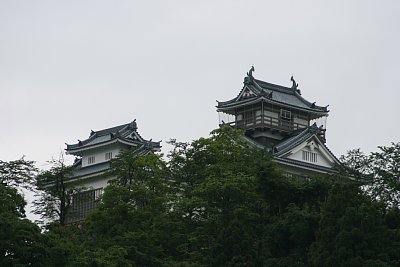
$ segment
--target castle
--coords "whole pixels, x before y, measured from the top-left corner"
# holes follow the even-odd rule
[[[110,161],[122,151],[132,148],[136,148],[137,155],[143,155],[151,151],[156,152],[160,151],[161,146],[159,142],[148,141],[141,137],[137,130],[137,124],[135,120],[130,123],[125,124],[97,131],[91,131],[88,138],[73,144],[67,144],[66,153],[76,157],[73,166],[73,172],[68,181],[71,186],[85,188],[85,191],[74,196],[67,218],[67,223],[74,223],[83,220],[89,212],[95,208],[98,199],[101,195],[104,188],[113,177],[108,177],[104,175],[110,167]]]
[[[292,76],[292,87],[286,87],[258,80],[253,77],[254,67],[252,67],[245,78],[242,88],[237,96],[228,101],[218,102],[217,109],[220,119],[220,126],[225,125],[244,130],[246,140],[252,145],[261,149],[267,149],[273,156],[273,160],[277,162],[287,176],[306,176],[318,174],[335,172],[335,165],[340,163],[326,145],[326,119],[329,112],[327,106],[320,106],[303,98],[296,82]],[[67,144],[66,153],[75,156],[74,171],[69,180],[72,186],[91,188],[74,197],[68,218],[67,223],[79,222],[84,219],[88,212],[94,209],[103,189],[111,178],[103,175],[110,167],[110,160],[122,151],[136,146],[140,156],[151,151],[160,151],[161,146],[159,142],[148,141],[141,137],[137,131],[137,125],[134,121],[130,123],[98,131],[91,131],[88,138],[73,144]]]
[[[253,77],[254,67],[252,67],[245,78],[243,87],[236,97],[228,101],[218,102],[217,110],[220,114],[220,125],[227,125],[244,130],[246,138],[250,143],[257,147],[268,149],[273,156],[274,160],[279,164],[287,176],[298,175],[303,176],[335,172],[335,165],[340,162],[327,147],[325,135],[326,131],[325,125],[328,114],[328,106],[320,106],[303,98],[293,77],[291,78],[292,86],[286,87],[258,80]]]

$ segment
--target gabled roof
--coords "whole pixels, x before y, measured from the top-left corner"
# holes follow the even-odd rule
[[[67,146],[66,151],[71,154],[97,146],[110,144],[116,142],[124,143],[125,144],[134,146],[146,144],[147,147],[151,147],[157,150],[161,147],[160,142],[154,142],[150,140],[148,141],[142,138],[137,131],[137,125],[135,119],[133,122],[97,131],[92,131],[87,139],[83,140],[78,140],[78,143],[72,144],[66,144]]]
[[[300,91],[297,87],[297,85],[292,77],[293,85],[291,88],[278,85],[255,79],[252,75],[252,71],[250,71],[244,81],[244,85],[238,96],[228,101],[218,103],[217,107],[220,112],[232,108],[248,104],[262,100],[279,105],[283,105],[292,108],[314,113],[319,113],[322,115],[329,113],[327,106],[323,107],[310,102],[303,98]]]
[[[315,135],[317,135],[321,130],[315,123],[314,124],[310,126],[305,128],[299,129],[291,134],[288,138],[285,139],[281,142],[274,146],[273,150],[274,154],[278,156],[283,154],[289,151],[294,148],[300,144],[305,142]]]
[[[321,130],[316,124],[312,124],[314,125],[293,132],[291,136],[287,138],[273,147],[273,155],[276,160],[286,163],[289,163],[293,165],[297,165],[301,167],[314,168],[325,171],[329,170],[334,171],[333,169],[318,165],[288,158],[289,157],[285,156],[290,154],[296,149],[307,143],[311,140],[315,140],[323,151],[322,152],[330,159],[333,164],[339,164],[340,162],[335,156],[321,140],[319,136]]]

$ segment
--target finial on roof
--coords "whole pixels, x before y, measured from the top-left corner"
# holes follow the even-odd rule
[[[78,139],[78,145],[81,146],[82,145],[82,141]]]
[[[316,104],[316,102],[314,102],[311,104],[311,108],[315,108]]]
[[[297,84],[293,77],[293,74],[291,77],[292,85],[292,89],[297,90],[298,84],[298,82]]]
[[[91,137],[95,132],[93,130],[91,130],[90,135]]]
[[[136,120],[135,118],[130,124],[130,126],[129,124],[130,128],[132,128],[137,129],[137,125]]]
[[[249,77],[253,77],[252,73],[256,70],[255,69],[253,65],[247,74]]]
[[[252,73],[256,70],[255,69],[253,65],[249,71],[248,73],[247,71],[247,77],[245,77],[244,82],[244,84],[248,84],[252,82],[254,78]]]

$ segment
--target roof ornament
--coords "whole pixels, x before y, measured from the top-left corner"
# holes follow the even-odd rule
[[[90,136],[91,136],[96,132],[92,130],[91,129]]]
[[[293,84],[292,85],[292,89],[296,90],[298,86],[298,82],[297,84],[293,77],[293,74],[291,77],[291,80]]]
[[[256,70],[255,69],[253,65],[249,71],[248,73],[247,71],[247,76],[245,77],[244,82],[245,85],[250,84],[253,80],[254,78],[252,73]]]
[[[255,69],[253,65],[250,70],[249,69],[249,73],[248,71],[247,74],[248,76],[253,78],[253,77],[252,73],[256,70]]]
[[[137,129],[136,119],[135,119],[129,124],[129,128]]]
[[[271,99],[272,99],[273,91],[271,91],[268,95],[267,97]]]
[[[292,84],[293,82],[292,87],[292,88],[294,91],[298,91],[296,92],[301,95],[301,92],[298,88],[297,90],[298,86],[298,82],[297,84],[293,77],[293,74],[291,77]]]
[[[78,145],[81,146],[82,146],[82,141],[78,139]]]
[[[311,108],[315,108],[316,104],[316,102],[314,102],[311,104]]]

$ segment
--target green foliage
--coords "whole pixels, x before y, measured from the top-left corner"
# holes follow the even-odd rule
[[[17,217],[24,217],[25,215],[25,207],[26,203],[23,197],[18,191],[17,189],[8,186],[4,184],[0,184],[0,213],[7,213],[13,215]]]
[[[161,266],[161,258],[166,257],[161,244],[168,241],[168,232],[164,232],[165,228],[167,212],[170,208],[169,197],[169,181],[166,166],[160,155],[150,153],[140,157],[132,157],[132,150],[119,156],[113,163],[112,172],[117,177],[116,181],[106,188],[102,197],[102,201],[84,224],[85,245],[86,249],[74,261],[89,263],[95,266]],[[117,168],[122,162],[129,164],[129,168]],[[134,174],[129,178],[130,168],[134,169]]]
[[[363,179],[366,185],[365,190],[374,198],[386,203],[388,206],[399,207],[400,203],[400,153],[400,143],[392,143],[392,145],[387,147],[383,146],[378,147],[378,152],[374,152],[367,156],[362,153],[359,149],[349,151],[342,159],[346,174],[348,174],[357,179]]]
[[[23,158],[18,160],[8,162],[0,161],[0,266],[41,266],[46,265],[46,253],[45,238],[41,235],[39,227],[25,218],[25,207],[26,203],[22,195],[17,191],[20,188],[32,189],[33,177],[36,171],[32,161],[25,161]]]
[[[125,151],[112,161],[111,169],[108,174],[116,178],[106,189],[96,209],[80,227],[50,224],[45,233],[40,233],[39,228],[23,218],[25,202],[15,189],[4,185],[0,189],[0,239],[0,266],[173,266],[177,267],[210,266],[400,266],[400,213],[398,205],[398,167],[399,146],[382,147],[379,152],[366,156],[359,150],[352,151],[342,159],[343,163],[340,167],[346,177],[330,175],[315,177],[286,177],[282,175],[268,152],[250,147],[243,137],[243,132],[224,127],[212,132],[210,138],[201,138],[190,143],[170,142],[174,147],[166,162],[162,156],[152,153],[144,154],[137,150]],[[42,198],[38,208],[44,214],[58,216],[61,222],[62,213],[67,214],[72,192],[67,185],[70,168],[58,162],[51,170],[40,174],[38,178],[39,184],[49,198]]]
[[[34,161],[26,161],[23,157],[20,159],[8,162],[0,160],[0,183],[8,186],[16,188],[16,187],[29,189],[31,190],[34,183],[34,178],[37,172],[37,168],[34,165]]]
[[[42,266],[46,261],[46,247],[44,243],[44,238],[41,234],[38,226],[25,218],[25,212],[24,208],[26,203],[22,195],[16,189],[4,184],[0,184],[0,266]]]
[[[384,219],[386,211],[383,205],[374,201],[368,196],[364,194],[356,183],[345,178],[345,180],[336,182],[330,191],[327,200],[322,207],[320,223],[317,233],[317,237],[316,241],[312,246],[310,254],[312,261],[315,266],[362,266],[380,261],[388,263],[392,260],[398,260],[398,256],[394,259],[387,253],[394,244],[389,231],[384,222]]]

